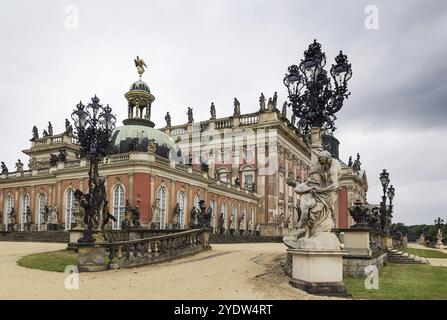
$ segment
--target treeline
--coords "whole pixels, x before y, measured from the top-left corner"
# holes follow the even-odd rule
[[[438,228],[434,225],[425,225],[427,224],[416,225],[406,226],[402,223],[397,223],[396,225],[400,232],[405,235],[412,238],[414,237],[419,238],[421,234],[425,234],[427,239],[430,241],[435,241],[438,230]],[[443,225],[443,232],[444,236],[447,236],[447,225]]]

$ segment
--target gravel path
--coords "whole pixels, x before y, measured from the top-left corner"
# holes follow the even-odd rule
[[[239,244],[215,244],[212,250],[189,257],[161,264],[129,269],[124,269],[95,273],[80,273],[79,290],[66,290],[64,284],[66,274],[29,269],[18,266],[16,262],[22,256],[37,252],[52,251],[65,248],[64,244],[29,243],[21,242],[0,242],[0,299],[320,299],[325,298],[312,296],[289,286],[287,280],[279,266],[285,255],[285,245],[274,243]]]

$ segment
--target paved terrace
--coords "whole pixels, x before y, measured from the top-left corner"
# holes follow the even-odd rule
[[[297,289],[290,287],[279,265],[279,258],[285,258],[285,248],[283,244],[276,243],[238,244],[214,244],[212,250],[189,257],[156,265],[94,273],[81,273],[79,290],[67,290],[64,286],[65,274],[29,269],[18,266],[16,262],[22,256],[38,252],[59,250],[65,248],[66,244],[0,242],[0,299],[323,299],[324,297],[311,296]]]

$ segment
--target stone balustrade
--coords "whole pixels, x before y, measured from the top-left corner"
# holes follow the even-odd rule
[[[209,242],[209,230],[205,229],[196,229],[192,230],[134,240],[124,241],[109,243],[77,244],[78,252],[78,267],[80,272],[101,271],[111,269],[133,267],[151,264],[176,259],[211,249]]]

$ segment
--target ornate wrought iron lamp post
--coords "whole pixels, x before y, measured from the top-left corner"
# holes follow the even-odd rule
[[[390,224],[387,206],[387,189],[390,182],[389,175],[389,174],[386,169],[383,169],[383,172],[381,173],[379,178],[382,186],[383,190],[382,200],[380,204],[380,210],[382,225],[382,230],[385,234],[389,234],[389,230]],[[390,206],[391,204],[392,199],[390,199]],[[394,198],[394,193],[393,196]]]
[[[299,65],[292,65],[288,68],[288,72],[285,76],[283,81],[288,90],[288,95],[292,109],[295,116],[300,118],[298,128],[304,135],[308,134],[311,128],[320,128],[317,134],[321,134],[321,129],[335,130],[336,113],[342,108],[344,101],[350,94],[347,88],[347,84],[352,76],[352,70],[347,58],[341,51],[335,59],[336,64],[331,66],[330,73],[333,79],[334,87],[332,84],[327,72],[324,68],[326,64],[326,58],[325,53],[321,51],[321,45],[315,40],[304,53],[304,59],[302,59]],[[315,143],[314,138],[312,143]]]
[[[113,130],[115,128],[116,118],[112,113],[112,109],[108,105],[104,107],[99,103],[100,99],[95,95],[87,106],[83,105],[81,101],[73,112],[72,116],[81,148],[79,152],[80,157],[90,161],[89,178],[89,193],[84,198],[85,222],[87,227],[84,233],[84,237],[79,240],[79,242],[95,242],[92,236],[93,224],[93,217],[103,213],[99,212],[103,205],[106,198],[105,192],[101,192],[98,170],[98,163],[108,154],[109,143],[110,137]]]

